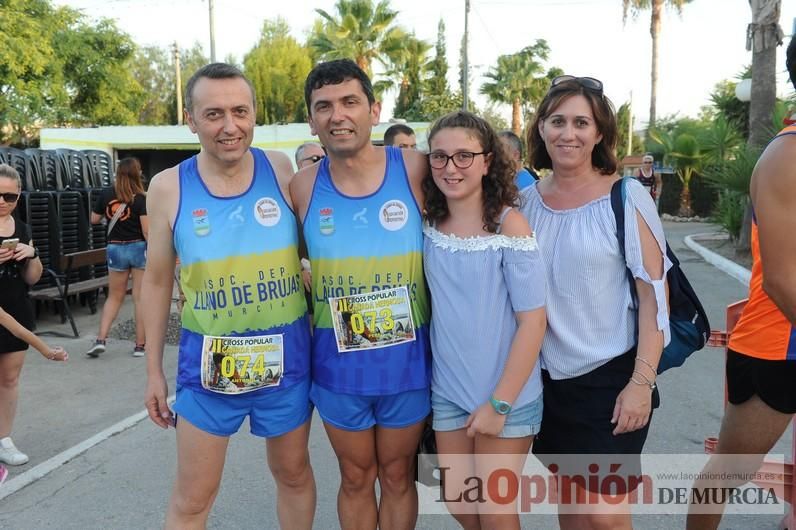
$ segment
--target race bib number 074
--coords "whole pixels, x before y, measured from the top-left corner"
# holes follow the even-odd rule
[[[416,337],[407,287],[403,286],[397,288],[341,297],[330,297],[329,302],[338,352],[343,353],[356,350],[380,348],[402,343],[414,341]]]
[[[201,382],[204,389],[224,394],[236,394],[250,392],[261,388],[279,385],[283,374],[283,336],[279,335],[271,335],[232,337],[204,336],[201,363]]]

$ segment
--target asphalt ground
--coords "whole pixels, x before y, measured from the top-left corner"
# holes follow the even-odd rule
[[[144,359],[131,357],[133,342],[109,340],[107,352],[95,360],[83,356],[95,336],[100,314],[91,315],[85,306],[75,309],[81,338],[46,338],[47,342],[64,345],[72,356],[67,364],[49,362],[31,349],[21,379],[20,404],[13,435],[16,444],[32,458],[26,466],[12,467],[9,479],[0,489],[0,529],[160,529],[176,469],[175,430],[164,431],[137,415],[142,412],[145,381]],[[693,356],[684,367],[668,371],[659,378],[662,405],[655,413],[645,451],[652,454],[702,453],[704,438],[718,434],[723,404],[723,349],[707,348]],[[275,488],[266,468],[263,441],[249,434],[247,424],[231,439],[221,490],[210,516],[209,527],[220,529],[276,528]],[[707,311],[714,329],[724,329],[725,306],[746,296],[746,287],[705,262],[683,244],[684,235],[714,231],[714,226],[698,223],[665,223],[666,234]],[[338,528],[335,499],[340,480],[335,458],[317,415],[313,419],[310,448],[318,490],[315,528]],[[722,529],[777,529],[782,516],[750,516],[725,516]],[[634,526],[640,529],[684,528],[683,515],[635,515]],[[421,516],[416,528],[429,529],[459,528],[451,516]],[[522,528],[558,528],[555,515],[523,515]],[[166,348],[164,366],[173,392],[177,348]],[[70,331],[55,315],[43,315],[38,328]],[[789,431],[772,452],[790,455],[793,435]],[[118,319],[130,318],[132,310],[128,301]]]

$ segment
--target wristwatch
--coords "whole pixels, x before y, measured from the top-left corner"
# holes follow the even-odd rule
[[[505,401],[497,399],[493,396],[491,396],[489,401],[496,413],[500,415],[507,415],[511,412],[512,408],[511,404]]]

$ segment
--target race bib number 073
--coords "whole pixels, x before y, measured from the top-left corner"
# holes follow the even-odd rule
[[[236,394],[250,392],[261,388],[279,385],[283,374],[283,336],[279,335],[271,335],[232,337],[204,336],[201,363],[201,382],[204,389],[223,394]]]
[[[407,288],[403,286],[397,288],[341,297],[330,297],[329,302],[338,352],[343,353],[351,351],[386,347],[416,340],[415,330]]]

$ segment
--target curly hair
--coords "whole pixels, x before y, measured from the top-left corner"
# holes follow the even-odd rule
[[[586,99],[590,105],[598,132],[602,135],[602,139],[594,148],[592,152],[592,166],[604,175],[612,175],[617,171],[618,161],[615,154],[618,133],[616,115],[613,105],[609,99],[601,92],[597,92],[584,87],[577,80],[569,80],[552,86],[540,104],[533,122],[527,133],[527,143],[529,147],[530,163],[536,169],[552,169],[552,161],[539,131],[540,124],[545,120],[566,100],[573,96],[580,95]]]
[[[493,154],[488,173],[482,178],[483,202],[482,218],[484,223],[483,227],[487,232],[496,233],[499,226],[499,217],[506,206],[518,206],[519,194],[515,181],[516,175],[511,161],[496,132],[486,120],[466,111],[455,111],[437,119],[429,130],[428,139],[429,146],[435,135],[445,128],[462,128],[471,132],[480,143],[484,152]],[[439,190],[430,173],[422,181],[422,187],[425,195],[424,212],[426,220],[432,224],[445,220],[449,214],[446,196]]]

